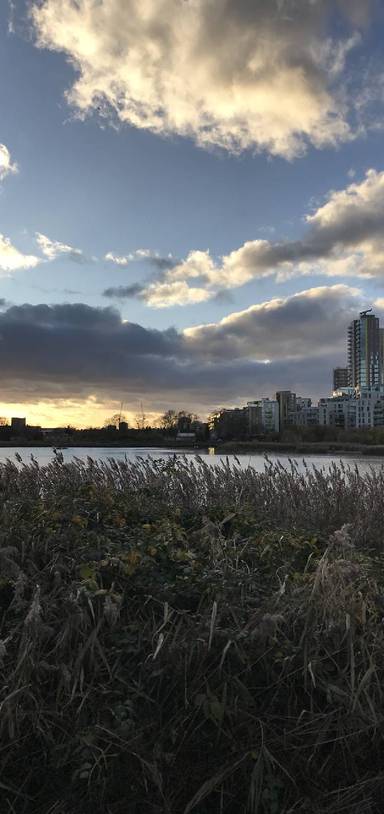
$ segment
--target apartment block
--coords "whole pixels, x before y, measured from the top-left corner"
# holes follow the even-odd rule
[[[266,432],[279,432],[279,406],[278,401],[267,398],[262,398],[257,400],[248,402],[246,407],[248,422],[248,431],[250,436]]]
[[[283,390],[276,392],[276,398],[279,408],[279,425],[280,431],[295,424],[296,404],[296,394],[289,390]]]

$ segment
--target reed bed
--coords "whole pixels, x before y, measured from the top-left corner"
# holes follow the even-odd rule
[[[201,459],[80,461],[64,464],[60,453],[50,465],[41,468],[35,461],[0,464],[0,812],[6,814],[269,814],[372,814],[383,811],[384,773],[381,757],[384,735],[384,573],[383,542],[384,468],[360,475],[356,468],[333,466],[329,472],[308,469],[301,475],[293,461],[287,470],[267,460],[264,473],[227,464],[213,467]]]

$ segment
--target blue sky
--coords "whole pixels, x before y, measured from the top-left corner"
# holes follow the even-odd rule
[[[30,359],[31,383],[20,360],[1,355],[6,387],[1,410],[5,414],[27,402],[28,415],[44,414],[46,424],[57,420],[94,421],[124,398],[130,414],[143,398],[147,412],[154,414],[171,402],[206,411],[220,403],[230,404],[269,393],[281,385],[306,388],[305,395],[320,395],[329,385],[332,364],[343,361],[346,320],[366,302],[382,309],[381,213],[384,208],[382,177],[384,73],[381,56],[383,24],[381,3],[335,4],[320,0],[299,11],[297,2],[211,0],[204,6],[200,1],[154,0],[81,0],[76,7],[68,0],[5,4],[0,16],[0,144],[4,145],[0,192],[0,231],[9,249],[0,259],[2,317],[14,326],[23,359],[30,352],[20,325],[20,313],[45,343],[57,328],[58,306],[70,303],[64,335],[60,335],[61,369],[54,371],[38,351]],[[86,353],[78,370],[69,353],[80,303],[92,309],[117,309],[121,316],[121,372],[109,376],[111,350],[106,341],[98,375],[84,376]],[[174,328],[178,344],[159,360],[150,355],[157,372],[153,378],[146,354],[142,383],[137,372],[144,350],[128,345],[124,330],[128,322],[159,338]],[[303,292],[307,335],[291,335],[295,309]],[[34,309],[40,304],[51,306],[49,328]],[[329,318],[345,319],[329,343]],[[90,355],[95,338],[86,333],[86,321],[81,327]],[[355,219],[369,224],[357,241]],[[281,350],[271,350],[270,332],[275,332]],[[125,266],[104,258],[107,253],[124,259]],[[164,362],[164,386],[157,378]],[[146,250],[147,256],[137,259],[137,250]]]

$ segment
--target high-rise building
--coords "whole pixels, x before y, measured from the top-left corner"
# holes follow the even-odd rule
[[[382,343],[379,324],[379,319],[368,311],[362,311],[358,318],[351,322],[348,329],[348,363],[349,385],[358,389],[380,385],[382,380],[381,362],[382,358]]]
[[[349,371],[348,367],[337,367],[333,369],[333,390],[336,391],[349,386]]]
[[[276,397],[279,407],[279,421],[280,431],[293,424],[292,416],[296,413],[296,394],[288,390],[284,390],[276,392]]]

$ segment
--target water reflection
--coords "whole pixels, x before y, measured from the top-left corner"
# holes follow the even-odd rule
[[[86,461],[87,457],[97,460],[105,460],[109,458],[134,460],[139,457],[145,458],[150,456],[154,459],[165,458],[169,456],[184,455],[188,458],[194,459],[197,454],[211,465],[229,462],[244,468],[251,466],[259,472],[265,470],[266,456],[260,453],[251,453],[234,455],[230,454],[219,455],[213,447],[198,452],[190,450],[154,448],[78,447],[59,450],[65,462],[69,462],[75,458]],[[307,467],[323,468],[327,469],[334,463],[343,462],[344,466],[357,466],[360,472],[368,471],[372,468],[379,468],[384,465],[384,458],[363,456],[318,454],[305,456]],[[44,447],[2,447],[0,451],[0,463],[8,459],[15,462],[21,457],[23,463],[29,463],[32,456],[41,465],[47,464],[54,459],[54,453],[52,448]],[[285,467],[290,468],[290,460],[294,460],[300,472],[305,472],[305,467],[302,457],[280,453],[276,454],[268,453],[268,459],[275,463],[279,461]]]

